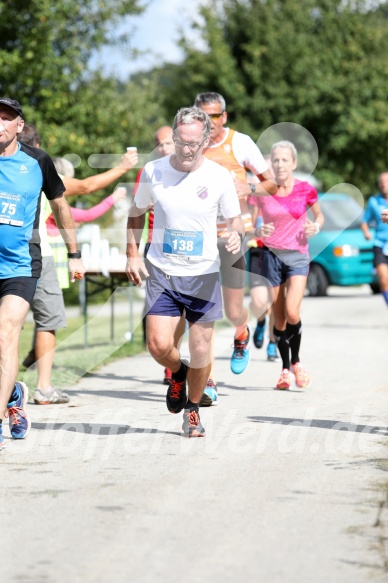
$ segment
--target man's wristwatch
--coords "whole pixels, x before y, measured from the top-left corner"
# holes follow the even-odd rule
[[[251,190],[251,194],[255,194],[256,192],[256,184],[254,183],[249,183],[250,189]]]
[[[81,251],[78,250],[78,251],[72,253],[68,252],[67,255],[68,259],[81,259]]]

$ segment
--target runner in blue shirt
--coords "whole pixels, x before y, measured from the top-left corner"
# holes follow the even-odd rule
[[[83,276],[85,270],[77,247],[74,222],[67,201],[63,195],[65,188],[57,173],[50,157],[42,150],[18,143],[17,136],[24,127],[23,113],[20,105],[17,101],[1,96],[0,101],[0,450],[4,447],[3,429],[2,425],[3,417],[9,417],[10,435],[16,439],[24,439],[30,428],[30,420],[25,408],[28,398],[28,388],[23,382],[16,382],[18,370],[18,348],[20,333],[40,276],[42,264],[39,233],[39,221],[41,194],[44,191],[50,204],[58,225],[62,231],[68,251],[71,280]]]
[[[361,228],[367,240],[371,240],[373,236],[369,229],[370,224],[375,228],[374,245],[374,263],[379,281],[380,290],[388,306],[388,225],[383,222],[381,214],[383,210],[387,208],[388,202],[388,172],[384,172],[380,174],[379,181],[380,192],[369,199],[364,213]]]

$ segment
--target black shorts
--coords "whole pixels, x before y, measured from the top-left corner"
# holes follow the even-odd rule
[[[374,246],[373,251],[374,249],[374,267],[376,267],[381,264],[388,264],[388,256],[383,254],[383,249],[380,247]]]
[[[145,260],[147,257],[147,256],[151,243],[152,242],[147,242],[145,245],[144,249],[144,253],[143,253]]]
[[[7,295],[12,295],[20,297],[27,301],[31,305],[37,286],[38,282],[38,278],[30,277],[12,277],[14,278],[0,279],[0,299]]]
[[[261,275],[261,264],[262,260],[261,258],[263,249],[262,247],[252,248],[249,251],[249,259],[248,263],[249,279],[249,288],[262,287],[271,287],[270,283],[266,278]]]
[[[242,250],[237,254],[233,254],[225,249],[226,243],[226,239],[218,238],[217,243],[220,259],[220,274],[222,287],[223,286],[234,289],[243,289],[245,286],[245,273],[246,269],[245,250],[245,246],[243,242]]]

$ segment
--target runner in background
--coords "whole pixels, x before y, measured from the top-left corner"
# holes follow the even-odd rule
[[[272,146],[271,159],[273,170],[279,189],[274,197],[259,197],[258,207],[263,217],[263,226],[257,230],[257,235],[263,242],[259,274],[269,281],[269,290],[273,299],[272,308],[274,312],[274,334],[282,361],[282,370],[276,389],[289,389],[291,385],[291,370],[294,374],[297,387],[306,388],[310,385],[310,378],[300,360],[299,354],[302,334],[300,311],[306,285],[310,259],[308,249],[308,239],[319,232],[324,220],[318,201],[318,194],[315,188],[308,183],[294,179],[293,172],[297,166],[297,152],[294,144],[288,141],[279,141]],[[314,221],[307,219],[307,211],[310,207]]]
[[[38,374],[37,385],[34,395],[34,402],[40,405],[69,403],[69,395],[52,386],[51,381],[51,375],[56,345],[56,331],[66,326],[66,317],[62,289],[68,288],[70,284],[67,253],[67,249],[56,227],[56,221],[46,198],[43,192],[42,196],[39,232],[41,241],[42,263],[42,271],[31,306],[34,318],[35,326],[32,348],[23,360],[23,364],[27,369],[37,363]],[[103,188],[123,175],[137,163],[137,153],[125,153],[118,166],[103,173],[80,180],[74,178],[74,167],[68,160],[56,157],[57,170],[66,188],[65,196],[91,193]],[[37,128],[31,124],[25,124],[22,130],[17,137],[20,142],[39,149],[41,141]],[[84,218],[86,214],[92,220],[107,210],[121,194],[119,192],[99,205],[97,209],[86,211],[74,208],[72,212],[80,212]],[[48,237],[46,220],[51,216],[49,223],[55,231],[56,237]]]
[[[369,224],[373,224],[375,228],[375,233],[373,242],[374,246],[374,263],[379,281],[380,291],[388,307],[388,227],[386,217],[386,209],[388,202],[388,172],[382,172],[379,177],[379,182],[380,192],[369,199],[363,217],[361,228],[366,239],[371,241],[373,237],[369,229]]]
[[[267,165],[259,149],[250,137],[225,126],[228,118],[225,101],[222,95],[212,92],[205,92],[197,95],[194,104],[207,113],[211,120],[211,128],[209,145],[204,149],[204,156],[226,168],[232,174],[239,197],[241,212],[246,232],[253,230],[252,221],[247,202],[248,195],[254,193],[266,195],[276,193],[277,187],[273,182]],[[232,256],[225,251],[225,241],[223,237],[227,232],[227,225],[220,216],[217,224],[218,240],[218,246],[221,263],[220,268],[224,308],[226,316],[235,328],[233,344],[234,347],[230,364],[233,374],[242,374],[249,364],[250,352],[248,347],[250,335],[248,324],[249,312],[243,305],[246,267],[245,255],[246,249],[244,245],[238,257]],[[218,402],[218,398],[214,370],[214,335],[212,345],[212,366],[203,397],[201,401],[201,406],[209,406]],[[251,171],[257,178],[256,182],[247,182],[247,170]]]
[[[273,331],[274,327],[274,318],[269,296],[268,291],[268,281],[259,275],[260,269],[260,260],[263,243],[260,239],[256,237],[256,230],[262,226],[262,216],[258,206],[258,198],[251,195],[248,199],[248,205],[251,213],[254,230],[248,233],[248,244],[249,251],[248,260],[249,286],[251,299],[250,306],[250,310],[256,321],[256,326],[253,335],[253,342],[256,348],[261,349],[264,343],[266,324],[268,319],[268,331],[269,341],[267,347],[267,361],[275,361],[279,358]],[[270,172],[275,182],[275,179],[272,168],[270,154],[264,157],[268,165]]]

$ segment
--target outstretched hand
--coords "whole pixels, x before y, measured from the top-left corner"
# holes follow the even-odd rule
[[[138,163],[139,159],[137,150],[128,150],[121,158],[121,160],[119,166],[127,168],[127,170],[129,170],[133,168],[138,166]]]
[[[112,196],[115,203],[127,197],[127,191],[125,187],[118,187],[113,191]]]

